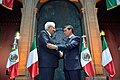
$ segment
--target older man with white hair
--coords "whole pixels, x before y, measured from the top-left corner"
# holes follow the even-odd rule
[[[47,48],[47,44],[49,43],[54,44],[54,43],[51,38],[51,37],[55,32],[56,31],[55,27],[55,23],[53,22],[46,22],[45,25],[45,30],[42,30],[40,34],[40,37],[38,39],[39,43],[38,56],[39,68],[40,72],[39,70],[39,75],[40,79],[37,80],[54,80],[54,74],[55,70],[58,66],[59,61],[60,57],[60,53],[56,50],[54,50]]]
[[[47,22],[45,25],[45,29],[51,37],[51,35],[53,35],[56,30],[55,27],[55,23],[53,22]]]

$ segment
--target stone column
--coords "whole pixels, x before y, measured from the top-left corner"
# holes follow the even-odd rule
[[[85,28],[87,32],[85,33],[89,34],[86,36],[88,36],[88,40],[90,44],[89,45],[92,56],[93,61],[95,69],[96,75],[103,75],[103,71],[102,67],[101,62],[102,49],[100,35],[99,27],[97,18],[97,14],[96,10],[97,10],[95,7],[95,2],[96,4],[95,0],[84,0],[83,4],[84,2],[85,15],[84,13],[86,20],[85,19],[86,23],[86,28]]]
[[[36,20],[35,18],[36,12],[34,8],[35,8],[36,4],[38,1],[39,0],[23,0],[23,5],[22,14],[22,18],[21,22],[20,31],[21,39],[19,41],[19,68],[18,66],[19,74],[17,78],[16,76],[16,80],[28,80],[29,77],[27,68],[26,67],[28,55],[30,51],[31,42],[32,42],[34,34],[35,28],[35,20]]]

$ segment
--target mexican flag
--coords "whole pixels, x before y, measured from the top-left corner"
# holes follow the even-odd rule
[[[89,49],[87,48],[86,41],[86,37],[83,37],[82,51],[81,54],[81,64],[84,70],[89,77],[93,76],[95,74],[94,67],[92,61],[91,55]]]
[[[38,57],[36,45],[36,37],[35,37],[31,47],[30,52],[28,57],[27,64],[28,71],[29,71],[32,78],[33,78],[39,74],[38,63]]]
[[[1,4],[5,7],[11,10],[12,10],[13,6],[13,4],[14,0],[0,0],[0,4]]]
[[[108,10],[109,10],[118,6],[119,4],[120,6],[120,0],[106,0],[107,11]]]
[[[100,37],[102,38],[102,64],[105,69],[110,75],[112,77],[114,77],[115,73],[115,70],[113,62],[112,57],[110,53],[110,51],[107,44],[105,37],[105,36]]]
[[[6,66],[9,76],[10,74],[10,79],[16,78],[14,77],[18,75],[18,67],[19,59],[18,50],[18,46],[13,44],[12,47],[12,49],[9,55],[8,60]]]

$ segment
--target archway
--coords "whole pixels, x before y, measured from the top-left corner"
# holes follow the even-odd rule
[[[66,1],[62,0],[60,0],[56,1],[52,0],[50,1],[49,1],[42,5],[37,14],[38,15],[37,17],[38,21],[37,26],[37,38],[38,39],[39,35],[40,31],[44,29],[44,24],[48,21],[52,21],[56,23],[56,28],[57,30],[53,37],[52,37],[54,42],[57,44],[64,44],[66,40],[66,36],[65,38],[63,31],[64,26],[70,24],[74,27],[75,31],[75,35],[82,36],[82,28],[81,17],[82,19],[81,15],[82,15],[79,10],[77,6],[73,3],[65,0]],[[64,80],[63,72],[62,59],[60,61],[59,67],[56,71],[55,76],[55,80]],[[38,47],[39,43],[38,40],[37,40],[37,45]],[[39,50],[39,47],[38,48]]]

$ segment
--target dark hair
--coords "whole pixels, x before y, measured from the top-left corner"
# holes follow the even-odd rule
[[[67,28],[68,30],[72,30],[72,33],[74,33],[74,30],[72,25],[67,25],[63,28]]]

